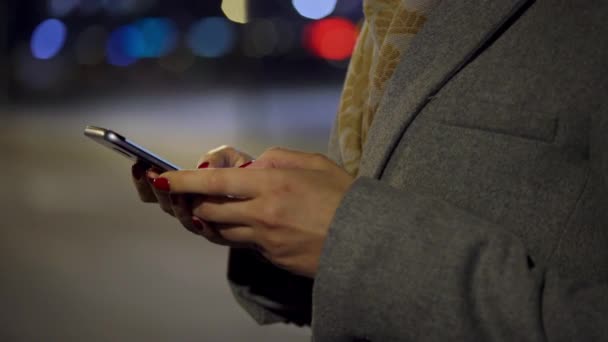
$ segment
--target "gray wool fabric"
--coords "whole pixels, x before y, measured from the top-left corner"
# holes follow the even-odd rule
[[[231,251],[228,275],[237,300],[260,324],[283,322],[312,325],[313,341],[608,341],[608,24],[608,1],[459,0],[441,2],[414,40],[390,82],[367,138],[359,176],[341,203],[332,222],[315,281],[294,276],[242,250]],[[330,156],[340,163],[335,131],[330,142]]]

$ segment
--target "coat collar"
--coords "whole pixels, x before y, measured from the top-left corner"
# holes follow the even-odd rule
[[[364,147],[360,167],[360,175],[377,178],[381,176],[391,154],[406,129],[432,96],[480,52],[510,24],[510,19],[515,18],[529,7],[535,0],[459,0],[457,1],[444,1],[433,10],[429,19],[423,28],[412,41],[390,81],[387,85],[385,93],[368,134],[368,139]]]

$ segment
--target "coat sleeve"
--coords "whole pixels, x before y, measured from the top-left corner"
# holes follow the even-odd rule
[[[399,190],[375,179],[359,178],[346,195],[336,213],[323,252],[313,291],[313,333],[316,341],[342,341],[345,337],[375,341],[412,340],[439,341],[451,340],[464,341],[608,341],[608,113],[604,110],[594,117],[590,147],[590,164],[587,182],[553,257],[544,265],[534,263],[529,256],[523,242],[506,228],[484,220],[441,200]]]
[[[574,243],[585,241],[588,245],[578,245],[577,250],[562,252],[560,262],[585,263],[586,274],[567,273],[561,265],[533,265],[521,240],[503,229],[439,200],[396,190],[376,180],[361,178],[354,184],[338,210],[323,253],[313,292],[313,331],[316,341],[333,341],[348,336],[375,341],[410,340],[442,341],[447,340],[477,341],[496,340],[529,341],[608,341],[608,240],[606,215],[599,213],[601,220],[573,233]]]
[[[230,249],[228,272],[228,277],[233,294],[240,305],[258,324],[291,323],[298,325],[310,325],[311,320],[312,290],[312,279],[294,275],[271,264],[255,252],[248,249]]]

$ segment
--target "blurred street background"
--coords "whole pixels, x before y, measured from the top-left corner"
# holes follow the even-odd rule
[[[226,281],[227,250],[191,234],[155,206],[139,203],[130,183],[130,162],[83,137],[82,130],[89,124],[111,128],[182,167],[194,167],[201,153],[227,143],[256,156],[270,146],[282,146],[313,152],[324,152],[339,98],[341,86],[362,18],[361,0],[4,0],[0,5],[0,163],[2,170],[0,181],[0,341],[309,341],[310,330],[286,325],[258,327],[234,301]]]

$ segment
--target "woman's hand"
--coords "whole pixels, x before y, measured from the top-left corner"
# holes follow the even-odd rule
[[[185,195],[170,195],[164,192],[156,190],[152,185],[155,179],[158,178],[160,171],[149,167],[148,165],[142,162],[138,162],[132,166],[132,178],[137,191],[141,200],[147,203],[158,203],[163,211],[177,218],[185,228],[196,234],[202,235],[213,242],[220,244],[229,245],[229,242],[221,238],[217,232],[208,224],[192,217],[192,207],[193,197]],[[239,151],[229,146],[222,146],[210,151],[201,157],[197,163],[198,168],[227,168],[247,165],[253,158],[247,154]]]
[[[211,197],[194,202],[193,214],[204,221],[220,223],[217,231],[222,239],[237,244],[255,245],[267,259],[276,265],[297,274],[314,277],[316,273],[322,248],[333,216],[342,198],[354,180],[349,174],[324,156],[280,149],[272,149],[265,153],[248,168],[208,169],[168,172],[161,175],[154,184],[158,191],[168,194],[198,194]]]

